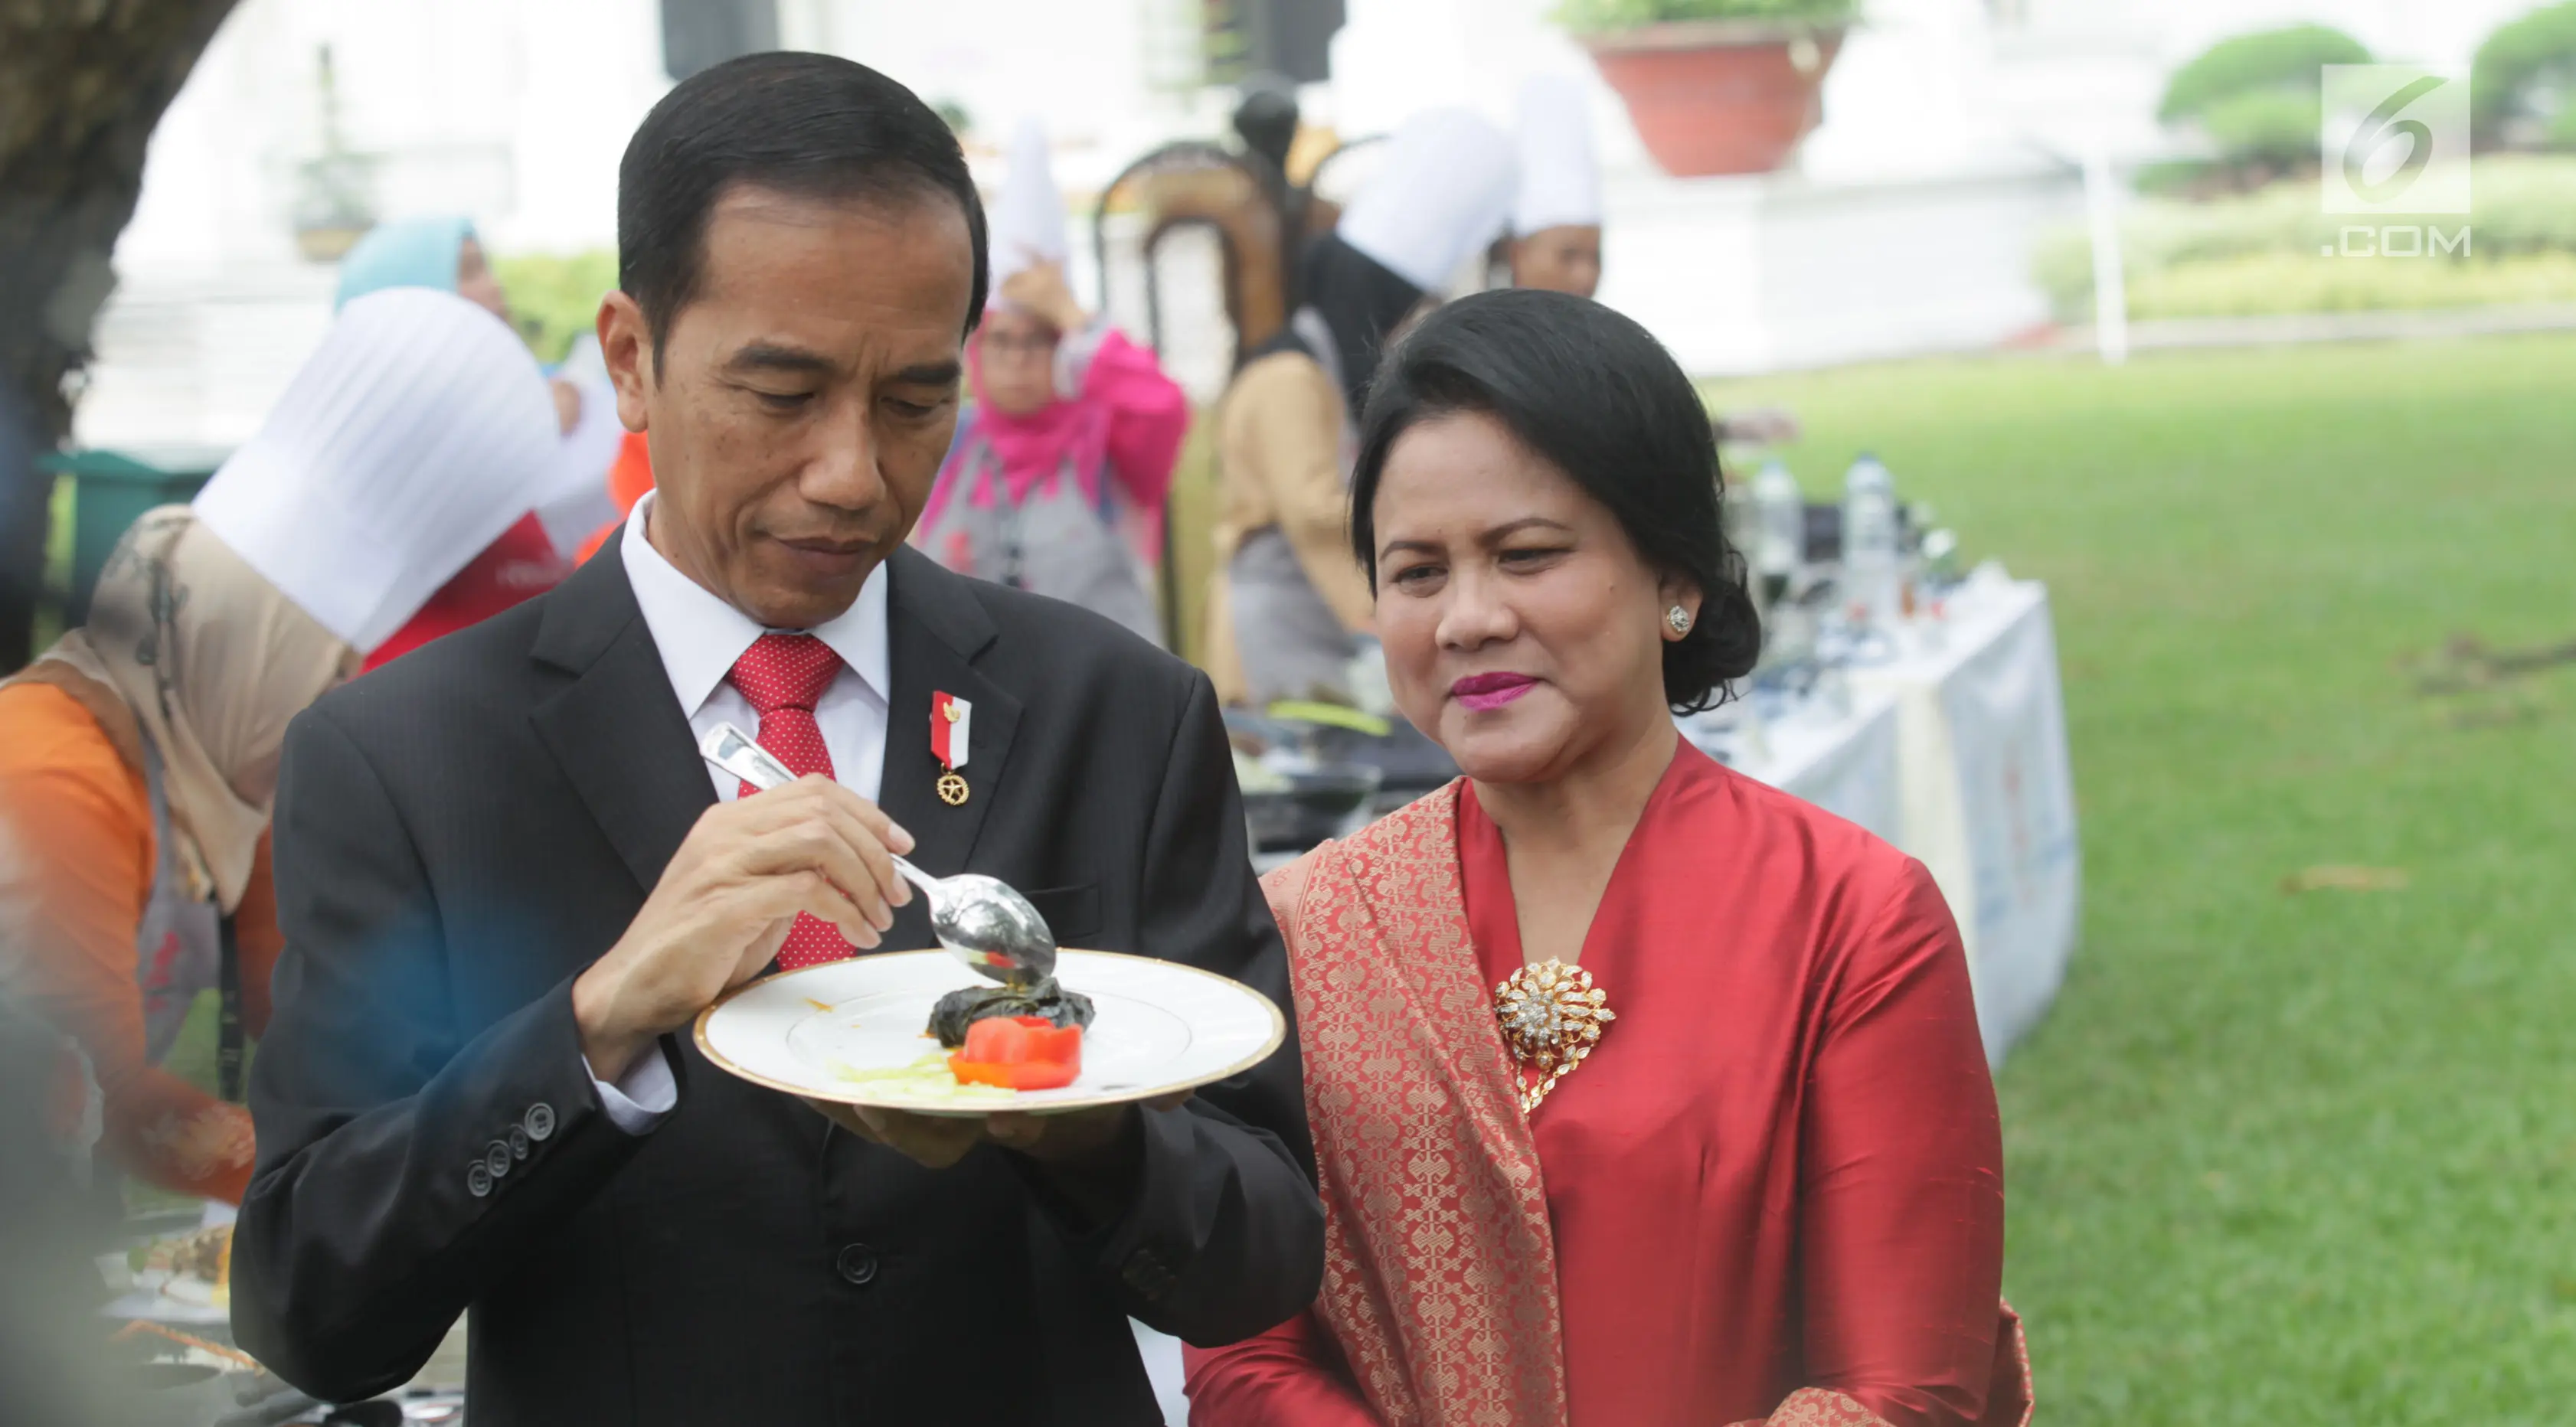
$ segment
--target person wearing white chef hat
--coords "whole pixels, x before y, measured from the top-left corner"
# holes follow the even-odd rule
[[[1162,644],[1162,622],[1149,578],[1161,554],[1164,502],[1190,418],[1186,394],[1161,370],[1154,355],[1081,307],[1064,278],[1068,226],[1043,127],[1032,118],[1015,135],[1007,177],[990,215],[994,299],[966,347],[971,398],[910,541],[949,569],[1075,603]]]
[[[1566,74],[1540,74],[1527,79],[1519,96],[1518,125],[1520,172],[1508,250],[1512,286],[1565,292],[1590,299],[1600,283],[1602,234],[1600,186],[1587,96],[1580,81]]]
[[[1507,262],[1511,285],[1595,297],[1602,277],[1602,207],[1598,164],[1593,142],[1590,103],[1584,83],[1570,74],[1535,74],[1525,81],[1518,99],[1517,134],[1520,170],[1509,236],[1498,246]],[[1792,414],[1779,407],[1765,407],[1713,417],[1713,426],[1721,442],[1770,446],[1795,439],[1800,427]]]
[[[1220,406],[1218,440],[1222,495],[1216,540],[1222,564],[1210,599],[1208,664],[1228,701],[1260,704],[1318,697],[1339,702],[1363,701],[1355,683],[1372,618],[1371,584],[1349,557],[1346,530],[1347,479],[1355,453],[1354,423],[1383,350],[1402,323],[1501,231],[1513,202],[1516,169],[1512,143],[1498,128],[1465,109],[1434,109],[1414,115],[1395,131],[1378,170],[1325,237],[1308,247],[1302,266],[1302,304],[1281,336],[1248,354]]]
[[[501,320],[456,293],[404,287],[351,300],[254,437],[225,463],[191,505],[159,507],[137,519],[103,569],[86,620],[0,688],[0,976],[89,1059],[104,1097],[104,1155],[121,1170],[168,1190],[237,1203],[252,1172],[252,1128],[235,1083],[219,1098],[160,1068],[200,992],[222,993],[221,1078],[237,1081],[242,1044],[267,1022],[269,973],[281,949],[267,835],[288,722],[341,680],[526,509],[525,491],[554,453],[558,421],[535,360]]]
[[[227,460],[192,503],[198,519],[342,641],[369,652],[397,630],[454,574],[527,512],[526,494],[553,459],[559,429],[551,397],[533,356],[504,322],[460,297],[427,289],[395,287],[352,301],[253,439]]]
[[[566,556],[581,531],[604,517],[609,505],[605,476],[622,432],[604,377],[576,382],[568,371],[550,381],[562,434],[553,471],[516,499],[536,509],[513,524],[422,607],[411,621],[368,652],[367,668],[378,666],[442,635],[478,622],[559,583],[572,567]],[[335,310],[372,293],[397,288],[427,288],[456,293],[515,327],[508,300],[470,221],[458,214],[415,218],[380,225],[359,242],[341,263]]]

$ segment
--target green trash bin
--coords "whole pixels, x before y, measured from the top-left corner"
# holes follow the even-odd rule
[[[122,450],[93,449],[52,452],[40,458],[40,466],[72,484],[72,544],[64,627],[84,623],[93,587],[117,541],[140,515],[157,506],[189,502],[230,452],[210,447],[139,447]]]

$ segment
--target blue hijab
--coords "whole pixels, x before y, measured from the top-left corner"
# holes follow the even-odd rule
[[[376,226],[353,246],[341,261],[335,311],[357,297],[388,288],[423,287],[454,293],[457,289],[457,272],[463,243],[475,234],[470,220],[461,216],[437,216],[410,219]]]

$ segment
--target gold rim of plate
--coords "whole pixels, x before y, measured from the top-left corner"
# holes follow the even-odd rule
[[[1191,1090],[1235,1076],[1267,1060],[1285,1043],[1286,1019],[1277,1004],[1264,993],[1231,978],[1183,963],[1126,953],[1062,948],[1082,955],[1144,962],[1226,984],[1257,1001],[1269,1016],[1270,1032],[1259,1050],[1220,1069],[1198,1077],[1148,1088],[1041,1101],[1022,1106],[1017,1098],[1026,1092],[1012,1091],[1013,1102],[991,1102],[971,1107],[941,1107],[912,1100],[866,1094],[864,1085],[852,1084],[838,1094],[817,1087],[780,1081],[748,1069],[715,1049],[708,1035],[708,1025],[713,1015],[734,999],[769,983],[840,967],[852,960],[886,960],[917,957],[950,957],[941,948],[860,956],[767,974],[726,991],[699,1013],[693,1025],[693,1041],[710,1063],[743,1080],[801,1098],[898,1110],[921,1115],[964,1118],[1025,1108],[1027,1113],[1042,1115],[1125,1104]]]

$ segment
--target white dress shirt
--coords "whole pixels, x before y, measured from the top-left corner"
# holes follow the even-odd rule
[[[764,627],[676,569],[645,537],[654,494],[648,492],[631,513],[621,536],[621,556],[637,602],[660,655],[675,697],[694,734],[702,737],[723,721],[758,735],[759,719],[748,700],[727,678],[735,662],[767,631]],[[873,802],[880,792],[889,714],[890,664],[886,570],[882,563],[865,581],[857,598],[841,616],[805,632],[821,639],[842,659],[842,667],[815,705],[814,716],[839,783]],[[676,1104],[676,1086],[664,1055],[641,1056],[615,1084],[593,1080],[612,1122],[629,1133],[641,1133]],[[738,797],[739,781],[709,765],[707,770],[719,801]]]

